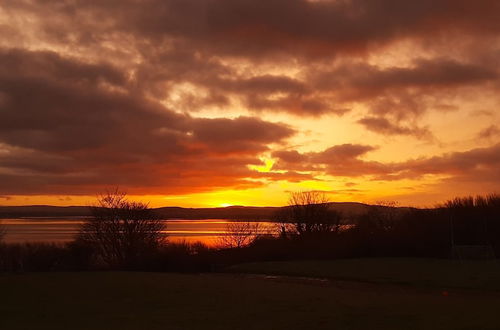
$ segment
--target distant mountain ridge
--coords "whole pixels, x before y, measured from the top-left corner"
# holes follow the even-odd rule
[[[266,207],[244,206],[230,206],[228,207],[206,208],[161,207],[152,209],[161,217],[167,219],[229,219],[256,220],[271,219],[276,212],[283,207]],[[78,217],[91,216],[91,211],[89,207],[85,206],[66,206],[33,205],[29,206],[0,206],[0,218],[42,217]],[[371,209],[381,207],[372,205],[355,202],[330,202],[330,208],[340,212],[346,216],[356,216],[367,212]],[[407,207],[398,209],[409,209]]]
[[[38,205],[31,205],[27,206],[0,206],[0,218],[8,218],[31,217],[69,217],[90,216],[91,214],[90,208],[86,206],[60,206]]]

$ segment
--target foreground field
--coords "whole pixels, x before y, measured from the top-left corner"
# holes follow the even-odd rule
[[[0,330],[37,329],[95,329],[142,329],[146,330],[165,329],[385,329],[499,329],[497,314],[499,296],[495,293],[450,291],[447,295],[438,290],[423,290],[406,287],[391,287],[384,284],[367,286],[354,284],[344,288],[329,284],[299,283],[292,281],[279,281],[228,274],[224,275],[192,275],[148,273],[45,273],[14,275],[0,275]]]
[[[345,259],[329,261],[303,261],[250,263],[234,266],[228,269],[229,272],[312,277],[375,283],[404,284],[418,287],[475,289],[500,291],[500,261],[493,260],[477,261],[461,261],[438,259],[408,258],[372,258],[368,259]]]

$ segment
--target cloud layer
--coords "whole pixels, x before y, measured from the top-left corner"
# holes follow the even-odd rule
[[[499,1],[425,0],[412,3],[394,0],[278,0],[264,1],[242,0],[91,0],[51,1],[3,0],[0,9],[0,71],[0,195],[63,194],[92,194],[112,185],[128,186],[133,193],[178,194],[215,190],[260,187],[275,181],[325,180],[323,176],[385,181],[422,180],[431,175],[443,177],[443,182],[488,182],[488,189],[500,189],[498,170],[500,83]],[[301,120],[331,121],[352,125],[357,131],[341,141],[323,141],[316,146],[301,138],[308,133]],[[464,112],[475,119],[474,133],[458,139],[433,118],[447,112],[455,125],[467,126]],[[429,148],[399,157],[376,158],[385,152],[385,141],[404,141]],[[272,171],[255,171],[267,158],[275,161]],[[368,144],[361,135],[374,138]]]

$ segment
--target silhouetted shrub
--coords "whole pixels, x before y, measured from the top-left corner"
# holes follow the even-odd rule
[[[0,222],[0,244],[1,244],[3,240],[6,233],[6,230],[4,224],[3,226],[1,219]]]
[[[259,233],[259,222],[237,221],[227,222],[225,231],[223,235],[218,238],[218,246],[221,248],[241,248],[250,244],[258,237]]]
[[[65,244],[29,243],[24,244],[8,244],[0,245],[0,271],[13,272],[38,271],[65,271],[86,270],[91,269],[88,253],[78,247],[73,243]]]

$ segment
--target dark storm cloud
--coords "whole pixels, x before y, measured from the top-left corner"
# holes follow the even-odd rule
[[[409,135],[414,136],[420,139],[426,139],[428,140],[433,138],[432,134],[429,130],[425,128],[413,127],[407,127],[399,126],[385,118],[379,117],[366,117],[359,120],[358,119],[358,123],[364,126],[368,130],[378,133],[386,135]]]
[[[373,180],[386,181],[409,179],[418,179],[428,175],[438,175],[446,177],[445,181],[453,185],[466,182],[471,183],[483,183],[492,189],[500,189],[500,174],[498,170],[500,166],[500,144],[482,148],[477,148],[462,152],[454,152],[432,157],[424,157],[398,162],[384,163],[362,159],[365,154],[377,148],[371,146],[346,144],[334,146],[321,152],[307,153],[300,153],[296,151],[277,151],[272,154],[277,159],[276,168],[283,170],[296,170],[306,166],[314,174],[327,174],[350,177],[365,176],[369,177]]]
[[[236,119],[199,119],[193,122],[194,137],[208,146],[211,151],[229,151],[237,153],[240,152],[259,152],[267,150],[266,143],[275,141],[279,141],[293,134],[293,130],[289,128],[249,117],[240,117]]]
[[[299,81],[283,76],[267,75],[263,75],[246,79],[233,81],[228,81],[226,85],[221,87],[227,90],[233,89],[253,93],[264,93],[269,94],[279,92],[285,92],[295,94],[301,94],[306,92],[307,87]]]
[[[407,161],[398,165],[398,166],[404,174],[421,176],[427,174],[441,174],[464,177],[475,177],[474,174],[478,174],[482,177],[486,175],[493,178],[498,176],[490,174],[497,172],[500,165],[500,143],[490,147],[473,149],[463,152],[455,152],[438,156]]]
[[[108,56],[110,43],[118,43],[116,49],[131,47],[142,59],[135,69],[138,87],[145,88],[158,97],[166,96],[177,82],[188,82],[209,90],[209,97],[193,94],[186,96],[182,103],[187,111],[195,111],[207,105],[226,106],[231,102],[223,94],[230,93],[241,98],[249,108],[258,111],[287,111],[297,115],[344,114],[339,109],[350,108],[338,102],[367,102],[374,113],[383,112],[394,114],[400,118],[419,114],[426,110],[425,93],[439,94],[439,90],[482,83],[496,79],[498,74],[492,67],[494,61],[493,50],[468,49],[470,62],[455,59],[457,51],[431,58],[416,59],[411,67],[380,68],[364,63],[344,61],[376,52],[382,47],[401,40],[411,40],[431,50],[448,42],[457,47],[470,36],[478,40],[493,37],[500,31],[498,16],[500,4],[492,0],[467,1],[427,0],[409,3],[395,0],[308,1],[304,0],[280,0],[264,1],[242,0],[200,0],[79,1],[46,1],[42,3],[23,1],[6,1],[3,6],[13,15],[28,14],[39,17],[39,27],[43,36],[53,42],[98,49]],[[226,62],[235,58],[257,64],[270,62],[279,65],[299,64],[304,67],[305,79],[268,74],[252,74],[237,72]],[[331,58],[340,58],[341,62],[331,71]],[[311,63],[323,64],[326,59],[326,66],[307,68]],[[55,19],[44,19],[49,15]],[[393,106],[379,106],[380,103]]]
[[[495,92],[499,87],[498,56],[500,50],[494,44],[500,30],[500,2],[493,0],[425,0],[412,2],[396,0],[347,0],[317,1],[295,0],[117,0],[101,1],[89,0],[45,1],[3,0],[0,6],[6,22],[0,29],[0,118],[0,194],[25,193],[95,193],[101,186],[124,185],[138,192],[192,192],[224,187],[252,187],[260,185],[259,179],[296,181],[313,177],[317,173],[345,176],[370,176],[383,180],[439,174],[465,178],[484,177],[494,169],[496,147],[390,164],[367,160],[363,158],[375,147],[355,143],[336,146],[320,152],[274,151],[276,169],[284,169],[286,173],[260,173],[249,170],[248,165],[261,165],[260,157],[274,145],[286,150],[282,144],[296,132],[288,125],[268,122],[248,115],[234,118],[195,118],[195,114],[208,108],[240,109],[242,105],[249,113],[285,112],[298,116],[342,115],[350,111],[363,111],[354,116],[365,129],[385,135],[405,135],[432,140],[432,131],[418,122],[426,112],[442,108],[454,108],[446,101],[460,95],[464,87]],[[367,60],[384,54],[385,49],[403,41],[408,42],[417,52],[407,62],[383,65]],[[478,134],[483,139],[494,139],[497,130],[492,126]]]
[[[499,3],[492,1],[465,2],[439,1],[426,1],[411,4],[390,0],[380,2],[366,1],[326,1],[314,2],[294,0],[257,2],[256,1],[170,1],[158,6],[156,2],[147,2],[146,8],[157,6],[154,16],[143,16],[150,11],[125,12],[132,17],[134,32],[161,41],[166,37],[173,38],[185,48],[206,56],[235,56],[255,62],[277,61],[298,58],[302,61],[310,61],[353,53],[360,54],[372,51],[381,45],[405,38],[435,37],[441,34],[458,33],[462,35],[491,35],[500,30],[500,25],[493,12],[499,12]],[[461,62],[455,59],[440,56],[435,58],[415,60],[411,67],[380,68],[366,64],[341,62],[334,71],[321,66],[319,70],[307,69],[307,78],[302,81],[286,77],[270,76],[244,77],[232,73],[233,79],[228,81],[220,78],[213,70],[207,70],[197,82],[203,86],[212,89],[217,86],[226,92],[230,91],[243,99],[248,108],[258,111],[285,111],[298,115],[344,114],[337,109],[344,107],[341,102],[366,102],[373,113],[388,114],[400,119],[421,115],[430,106],[429,95],[440,101],[440,93],[450,89],[481,84],[498,79],[498,72],[490,66],[484,66],[484,62]],[[272,93],[282,93],[278,97]]]
[[[340,116],[348,112],[344,109],[336,109],[327,103],[314,97],[302,96],[285,96],[271,99],[264,97],[261,95],[246,95],[246,104],[250,109],[258,111],[270,111],[287,112],[295,115],[304,116],[302,115],[313,116],[322,115],[326,113],[334,114]]]
[[[71,171],[71,169],[74,164],[71,158],[60,155],[53,155],[30,149],[18,148],[4,145],[0,145],[0,149],[4,152],[0,152],[0,163],[3,168],[15,169],[15,171],[23,173],[30,172],[58,174],[63,174]]]
[[[469,193],[474,190],[481,191],[498,191],[500,188],[500,174],[498,170],[500,166],[500,143],[490,147],[482,148],[477,148],[462,152],[455,152],[432,157],[424,157],[395,164],[393,164],[394,171],[374,177],[375,180],[385,181],[407,179],[419,179],[425,176],[436,175],[443,177],[437,185],[446,191],[446,189],[453,189],[455,194],[459,191],[465,193]]]
[[[383,115],[389,115],[396,121],[417,118],[430,108],[442,107],[443,98],[445,101],[449,92],[464,87],[471,87],[484,86],[490,83],[498,82],[499,74],[496,67],[488,67],[480,64],[461,62],[449,59],[438,58],[430,60],[416,59],[411,67],[394,67],[382,68],[361,62],[343,62],[333,69],[322,68],[309,71],[309,78],[316,91],[323,91],[323,95],[331,98],[336,102],[361,102],[365,104],[371,113],[378,116]],[[382,127],[381,122],[376,123],[372,120],[368,120],[369,127]],[[380,132],[397,131],[397,129],[379,130]],[[417,138],[420,134],[414,134]]]
[[[351,159],[356,158],[367,153],[376,149],[375,147],[366,145],[350,144],[344,144],[331,147],[320,153],[315,153],[311,154],[312,160],[324,163],[333,162],[340,159]]]
[[[24,77],[39,78],[43,79],[48,77],[62,83],[69,83],[86,85],[97,84],[101,82],[106,82],[113,85],[122,86],[126,85],[126,78],[123,72],[109,65],[105,64],[86,63],[75,60],[67,59],[54,52],[46,51],[40,51],[34,52],[23,49],[0,49],[0,59],[2,63],[0,71],[3,77],[14,77],[19,78]]]
[[[279,159],[281,161],[288,163],[300,163],[306,160],[307,156],[302,154],[295,150],[279,150],[281,151],[276,151],[272,153],[272,156]]]
[[[412,67],[397,67],[381,68],[363,63],[345,63],[332,71],[320,71],[312,75],[316,89],[334,89],[339,90],[341,99],[351,100],[370,99],[392,90],[404,90],[408,88],[432,89],[439,88],[450,88],[462,85],[469,85],[498,79],[499,75],[495,68],[485,67],[479,64],[463,63],[449,59],[438,58],[430,60],[415,60]]]
[[[373,44],[388,42],[397,38],[443,33],[451,30],[463,33],[475,33],[492,34],[500,31],[497,14],[500,10],[499,2],[492,0],[469,1],[439,0],[427,0],[409,3],[396,0],[373,1],[369,0],[335,1],[277,0],[265,1],[242,0],[166,0],[138,1],[79,1],[75,4],[63,6],[58,1],[57,6],[70,13],[75,10],[86,10],[99,14],[111,14],[114,10],[114,28],[131,31],[157,40],[169,36],[191,40],[213,52],[224,54],[247,56],[251,55],[258,56],[271,52],[282,53],[291,52],[318,56],[335,54],[340,51],[357,51],[366,49]]]
[[[282,124],[275,124],[251,117],[202,119],[172,112],[159,104],[128,91],[128,82],[111,66],[89,64],[45,52],[9,51],[0,54],[0,61],[5,59],[11,65],[2,67],[0,71],[0,90],[2,97],[0,117],[0,164],[2,179],[0,190],[3,194],[22,193],[56,193],[60,190],[68,193],[68,187],[81,187],[75,193],[84,193],[108,185],[124,185],[134,187],[156,187],[161,190],[162,185],[167,183],[174,184],[168,189],[186,189],[200,186],[207,190],[217,186],[244,185],[246,176],[252,175],[247,164],[260,164],[257,154],[268,149],[267,144],[280,142],[294,134],[294,130]],[[183,177],[190,171],[194,172],[187,181]],[[223,179],[216,173],[224,173]],[[197,175],[202,170],[203,177]]]
[[[490,125],[482,130],[477,134],[477,137],[481,139],[492,139],[500,136],[500,129],[498,126],[494,125]]]
[[[274,169],[285,170],[294,170],[303,171],[305,170],[320,173],[324,173],[336,176],[345,176],[354,177],[375,174],[382,174],[387,173],[390,169],[389,165],[371,161],[366,161],[359,159],[365,154],[378,148],[369,145],[351,144],[335,145],[321,152],[300,153],[294,150],[273,152],[273,156],[277,159]]]

